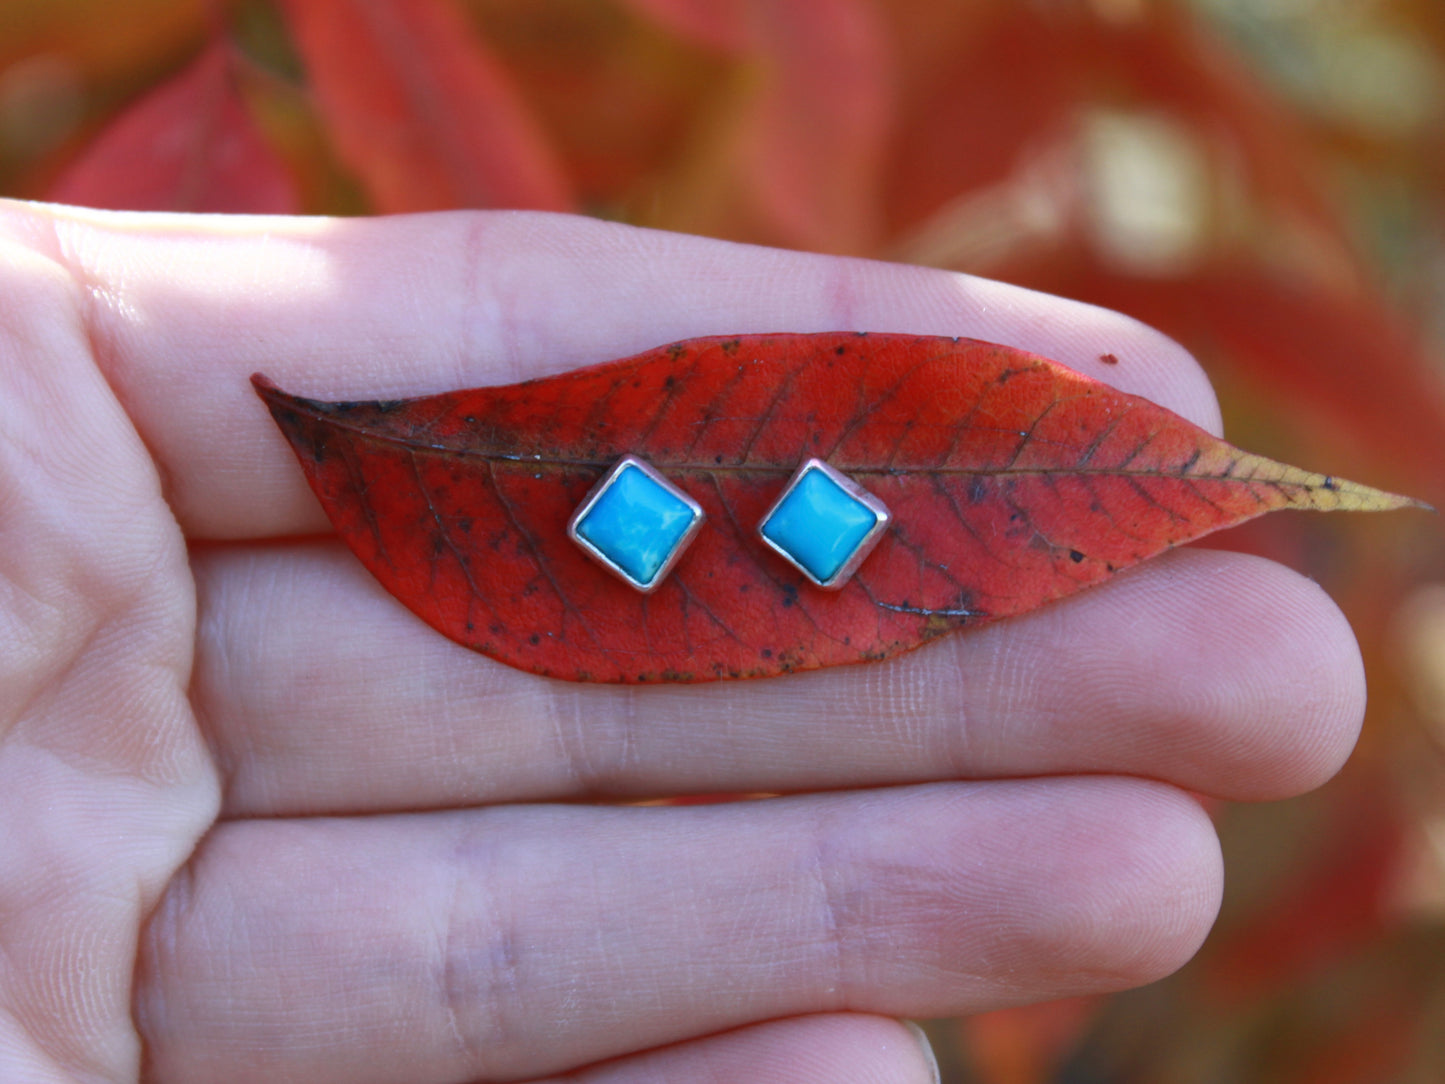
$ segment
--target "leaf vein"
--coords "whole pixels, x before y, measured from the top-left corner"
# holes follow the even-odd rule
[[[538,570],[549,583],[564,609],[575,618],[604,657],[616,660],[619,653],[602,641],[584,614],[562,588],[544,557],[536,540],[521,521],[512,502],[508,500],[498,480],[494,464],[489,463],[489,478],[493,492],[508,521],[531,553],[534,562]]]

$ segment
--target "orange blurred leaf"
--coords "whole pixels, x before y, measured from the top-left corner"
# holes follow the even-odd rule
[[[1325,193],[1320,159],[1306,125],[1263,86],[1253,73],[1176,5],[1154,3],[1126,17],[1100,15],[1103,5],[1048,8],[1032,5],[995,6],[993,19],[964,25],[946,58],[909,77],[916,84],[906,97],[890,182],[888,217],[894,229],[914,230],[947,204],[1016,176],[1021,166],[1047,149],[1067,145],[1081,119],[1094,110],[1135,108],[1182,125],[1226,161],[1269,215],[1306,224],[1323,248],[1357,279],[1362,274],[1339,209]]]
[[[751,39],[715,116],[647,211],[647,224],[742,240],[827,251],[864,252],[876,245],[881,224],[877,196],[890,113],[892,59],[874,8],[862,0],[752,0]]]
[[[341,157],[358,175],[378,212],[395,213],[461,207],[498,207],[563,210],[571,206],[569,188],[544,135],[504,72],[474,34],[463,12],[448,0],[282,0],[282,7],[304,64],[319,110]]]
[[[1380,934],[1387,919],[1388,905],[1400,868],[1403,828],[1397,811],[1386,807],[1376,787],[1340,787],[1324,836],[1328,841],[1310,864],[1287,880],[1267,906],[1238,927],[1221,935],[1204,980],[1215,995],[1228,1001],[1262,996],[1289,984],[1301,982]]]
[[[158,62],[201,35],[206,27],[206,0],[5,0],[0,25],[0,72],[21,60],[43,55],[62,57],[91,78],[110,78]]]
[[[1289,1069],[1284,1079],[1290,1084],[1375,1084],[1380,1081],[1399,1080],[1408,1063],[1420,1022],[1418,1008],[1397,993],[1384,1004],[1374,1003],[1361,1006],[1345,1021],[1346,1026],[1322,1036],[1318,1046]]]
[[[1057,1080],[1063,1063],[1098,1016],[1104,1001],[1098,998],[1072,998],[996,1010],[961,1019],[958,1025],[967,1043],[971,1062],[981,1084],[1045,1084]]]
[[[46,197],[59,202],[125,210],[295,214],[299,204],[296,188],[282,161],[262,139],[236,90],[228,48],[218,45],[208,48],[196,61],[118,116],[56,180]]]
[[[732,52],[742,50],[749,41],[749,0],[624,0],[627,6],[683,38],[720,51]]]
[[[1282,211],[1298,216],[1331,244],[1332,255],[1354,256],[1340,208],[1326,193],[1323,164],[1302,118],[1265,87],[1237,55],[1203,31],[1196,19],[1177,5],[1153,5],[1148,17],[1102,36],[1099,50],[1128,82],[1134,94],[1152,109],[1170,110],[1226,146],[1257,197],[1276,213]]]
[[[656,178],[675,162],[699,116],[715,98],[735,60],[729,53],[691,39],[643,13],[631,13],[609,3],[520,4],[513,0],[465,0],[482,36],[503,64],[532,111],[553,140],[580,205],[606,217],[628,217],[627,207],[647,206]]]
[[[968,24],[931,71],[901,73],[916,84],[904,105],[889,175],[889,218],[893,229],[910,230],[954,199],[1001,182],[1016,170],[1025,156],[1061,135],[1078,104],[1077,66],[1088,47],[1073,34],[1059,31],[1061,21],[1077,32],[1079,19],[1058,11],[1047,15],[1032,5],[992,5],[991,16],[981,23]]]

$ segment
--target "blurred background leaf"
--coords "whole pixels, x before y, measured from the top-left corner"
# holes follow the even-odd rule
[[[120,208],[361,214],[464,206],[569,209],[629,222],[752,242],[912,261],[984,274],[1122,309],[1177,336],[1202,360],[1221,392],[1230,438],[1263,453],[1445,502],[1445,5],[1438,0],[232,0],[0,0],[0,192]],[[1213,543],[1281,559],[1320,581],[1344,607],[1363,646],[1372,696],[1362,746],[1340,779],[1297,802],[1216,807],[1230,878],[1220,925],[1196,961],[1169,980],[1130,994],[1014,1009],[930,1025],[948,1081],[1008,1084],[1048,1082],[1434,1084],[1445,1078],[1445,546],[1427,518],[1269,517]]]
[[[230,52],[222,46],[209,46],[195,61],[129,106],[90,140],[49,187],[46,197],[61,202],[133,210],[182,210],[196,212],[295,213],[299,208],[299,194],[287,168],[260,133],[236,90]]]
[[[333,140],[338,157],[354,172],[377,213],[413,212],[463,206],[485,206],[556,210],[570,210],[569,186],[550,145],[513,84],[479,36],[472,31],[465,11],[446,0],[282,0],[280,7],[295,46],[321,127]]]

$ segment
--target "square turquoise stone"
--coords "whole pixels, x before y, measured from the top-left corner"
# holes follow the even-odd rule
[[[694,502],[635,463],[626,462],[608,478],[573,525],[574,534],[625,576],[636,588],[647,589],[653,586],[682,546],[702,514]]]
[[[793,482],[759,528],[764,539],[820,585],[830,587],[875,533],[886,513],[853,495],[820,464],[810,464]]]

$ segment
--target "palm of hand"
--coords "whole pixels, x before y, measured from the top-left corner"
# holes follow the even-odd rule
[[[1177,786],[1242,798],[1286,795],[1319,782],[1348,751],[1361,710],[1359,667],[1347,629],[1317,590],[1278,567],[1227,554],[1180,553],[1061,606],[882,665],[745,685],[637,690],[564,686],[508,671],[439,639],[384,596],[329,539],[280,442],[244,385],[252,368],[381,395],[529,376],[514,354],[559,367],[704,332],[885,325],[1006,340],[1079,364],[1106,351],[1131,360],[1114,378],[1208,423],[1214,407],[1195,369],[1167,342],[1112,315],[953,276],[708,245],[561,218],[462,216],[394,222],[141,231],[13,207],[4,212],[0,338],[0,622],[7,644],[0,675],[0,1078],[8,1080],[397,1080],[528,1079],[598,1063],[582,1080],[751,1079],[769,1065],[798,1080],[927,1080],[923,1057],[886,1014],[938,1015],[1147,981],[1186,959],[1211,921],[1220,886],[1216,846],[1206,818]],[[600,807],[584,801],[709,791],[799,792],[779,801],[681,809]]]

